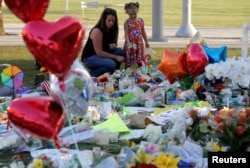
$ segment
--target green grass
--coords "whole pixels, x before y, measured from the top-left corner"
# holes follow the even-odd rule
[[[194,26],[199,27],[242,27],[243,23],[250,23],[250,0],[191,0],[192,17],[191,19]],[[182,0],[163,0],[163,20],[164,26],[179,26],[182,22]],[[51,0],[47,11],[45,15],[45,19],[48,20],[53,21],[65,15],[65,11],[66,1],[58,0]],[[137,0],[140,4],[139,16],[143,17],[147,26],[152,25],[152,2],[155,0]],[[67,14],[76,17],[86,23],[86,21],[83,21],[82,12],[80,4],[80,0],[68,0],[68,9]],[[12,23],[21,22],[14,14],[10,12],[6,5],[3,9],[4,22],[8,23]],[[123,7],[113,7],[118,11],[119,22],[121,25],[128,16],[125,13]],[[99,0],[100,3],[117,4],[117,3],[122,4],[129,2],[124,0]],[[93,16],[96,10],[90,9],[86,11],[86,16]],[[100,7],[98,11],[99,13],[102,11],[103,7]],[[92,21],[88,23],[89,24],[93,24],[97,21]]]
[[[250,23],[250,0],[193,0],[191,1],[192,13],[192,24],[197,27],[242,27],[243,23]],[[41,73],[34,68],[34,59],[32,55],[25,46],[0,46],[0,64],[7,63],[19,66],[25,72],[24,85],[32,86],[34,83],[35,74]],[[163,10],[164,14],[163,19],[164,26],[179,26],[182,22],[182,0],[163,0]],[[59,0],[51,0],[47,11],[44,17],[45,20],[49,21],[53,21],[65,16],[65,1]],[[146,26],[152,26],[152,2],[155,0],[137,0],[140,4],[139,16],[144,18]],[[68,0],[68,8],[67,15],[76,17],[85,24],[93,24],[97,21],[87,22],[82,19],[82,12],[80,4],[80,0]],[[4,23],[23,23],[4,5],[3,10]],[[114,7],[117,11],[120,25],[123,24],[124,20],[128,17],[125,13],[123,7]],[[163,51],[163,48],[155,48],[157,54],[152,61],[158,64],[161,59]],[[100,3],[104,3],[117,4],[115,3],[124,4],[130,1],[122,0],[99,0]],[[228,49],[228,57],[240,55],[240,49]],[[96,14],[93,9],[89,9],[85,12],[87,16],[94,15]],[[98,11],[100,13],[103,9],[101,6]]]
[[[33,86],[35,77],[35,75],[40,73],[42,73],[35,69],[34,64],[34,58],[27,48],[28,47],[22,46],[1,46],[0,54],[1,56],[0,60],[0,64],[6,63],[18,66],[22,69],[25,75],[24,78],[24,86]],[[150,62],[152,64],[156,64],[157,65],[161,60],[163,52],[163,48],[154,48],[155,52],[156,50],[156,55],[154,56]],[[240,49],[228,49],[228,57],[236,56],[240,55]],[[170,48],[173,50],[177,50],[177,48]],[[180,49],[180,51],[184,51],[186,49]],[[80,52],[79,55],[80,57]]]

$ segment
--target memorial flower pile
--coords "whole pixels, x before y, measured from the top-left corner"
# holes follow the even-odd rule
[[[244,151],[249,147],[250,141],[250,128],[249,130],[250,124],[250,108],[243,108],[239,109],[229,108],[224,108],[220,110],[219,110],[217,114],[214,115],[215,127],[215,136],[219,141],[219,145],[225,146],[229,147],[228,151]]]
[[[250,129],[249,131],[250,123],[250,107],[244,108],[245,107],[233,108],[229,108],[225,107],[221,109],[213,112],[207,111],[198,111],[194,109],[189,112],[190,115],[194,122],[186,128],[186,132],[189,137],[204,148],[207,151],[219,152],[234,151],[246,151],[249,146],[250,142]]]

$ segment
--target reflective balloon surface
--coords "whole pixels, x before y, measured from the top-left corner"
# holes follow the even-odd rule
[[[203,46],[203,48],[207,55],[209,59],[209,63],[218,63],[222,61],[226,61],[227,57],[227,46],[223,46],[219,48],[212,48],[205,46]]]
[[[8,118],[11,124],[13,124],[17,127],[24,132],[39,138],[44,139],[57,139],[57,135],[64,125],[65,114],[63,109],[60,104],[59,104],[50,97],[48,96],[38,96],[36,97],[27,97],[14,99],[9,105],[7,109]]]
[[[189,74],[187,72],[185,66],[186,53],[184,52],[176,52],[166,48],[165,47],[162,59],[159,65],[158,64],[158,69],[162,72],[172,85],[176,80],[181,79]]]
[[[93,92],[93,82],[88,72],[77,58],[72,65],[64,80],[60,82],[58,78],[55,75],[51,74],[50,77],[52,96],[56,99],[60,101],[65,107],[65,112],[75,116],[82,117],[87,113],[89,101],[92,96]]]
[[[20,19],[25,22],[27,22],[37,20],[43,20],[43,18],[46,12],[49,5],[50,0],[4,0],[5,3],[12,12]]]
[[[206,66],[209,62],[207,54],[205,52],[202,47],[199,43],[193,43],[189,45],[187,49],[186,66],[187,69],[189,74],[194,77],[195,77],[203,73]]]
[[[70,67],[77,56],[82,46],[82,42],[84,35],[85,31],[82,25],[79,20],[73,17],[67,16],[62,18],[55,22],[39,21],[32,21],[27,23],[23,30],[22,35],[23,33],[23,38],[28,48],[34,56],[42,65],[46,69],[52,73],[57,75],[58,77],[62,78],[66,72],[70,69]]]

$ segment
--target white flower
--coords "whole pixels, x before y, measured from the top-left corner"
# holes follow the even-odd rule
[[[229,77],[232,81],[237,82],[241,80],[242,80],[243,76],[242,74],[236,71],[235,71],[231,72],[231,73],[230,77]]]
[[[222,78],[224,74],[223,71],[224,71],[224,67],[222,66],[217,66],[216,69],[213,74],[214,74],[215,78],[218,79]]]
[[[208,64],[205,68],[205,75],[207,79],[212,80],[214,77],[213,73],[215,68],[214,69],[215,65],[216,64]]]
[[[214,69],[214,65],[216,64],[208,64],[205,68],[205,72],[208,73],[213,73]]]
[[[230,79],[232,83],[232,86],[237,86],[237,84],[243,87],[249,87],[250,83],[250,60],[249,58],[245,59],[245,58],[240,57],[238,58],[229,58],[224,62],[217,63],[213,64],[210,64],[205,67],[205,75],[207,79],[212,80],[215,78],[218,79]]]
[[[235,66],[235,71],[237,71],[237,72],[245,74],[247,72],[248,68],[246,67],[249,67],[249,63],[244,60],[240,59],[242,60],[238,60],[237,62],[237,66]]]
[[[234,58],[228,58],[225,62],[227,63],[230,68],[234,69],[237,65],[236,59]]]
[[[23,162],[21,161],[14,161],[10,164],[10,168],[25,168],[25,166]]]
[[[225,62],[224,63],[219,65],[221,69],[222,67],[223,70],[221,74],[223,75],[220,75],[224,78],[228,78],[230,73],[231,73],[231,69],[230,65]]]
[[[192,125],[193,123],[193,119],[190,117],[186,119],[186,124],[188,125]]]
[[[238,84],[242,87],[248,88],[250,84],[250,77],[247,75],[242,75],[242,77],[238,82]]]

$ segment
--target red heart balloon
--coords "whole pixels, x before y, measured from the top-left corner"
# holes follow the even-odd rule
[[[38,97],[32,97],[18,98],[13,100],[9,105],[7,109],[8,118],[11,124],[13,124],[24,132],[32,135],[42,139],[53,139],[57,140],[57,136],[59,132],[63,127],[64,125],[65,113],[62,107],[55,101],[51,97],[47,96],[40,96]]]
[[[22,35],[23,33],[23,38],[27,46],[30,51],[34,56],[42,65],[45,68],[49,71],[54,74],[59,75],[60,78],[63,74],[69,70],[71,65],[76,58],[81,47],[82,47],[82,43],[85,31],[85,30],[79,20],[73,17],[66,16],[55,22],[39,21],[32,21],[27,23],[23,30]]]
[[[12,12],[20,19],[25,22],[28,22],[34,20],[42,20],[47,10],[49,4],[49,0],[4,0],[5,3]]]
[[[201,45],[202,44],[197,43],[193,43],[189,45],[187,49],[186,66],[188,71],[191,76],[195,77],[203,73],[206,66],[208,65],[209,61],[208,57],[206,53]]]
[[[176,52],[166,48],[165,47],[162,59],[159,65],[158,64],[158,69],[162,72],[172,85],[176,80],[182,79],[182,78],[188,75],[187,71],[185,67],[185,63],[186,53],[184,52]]]

